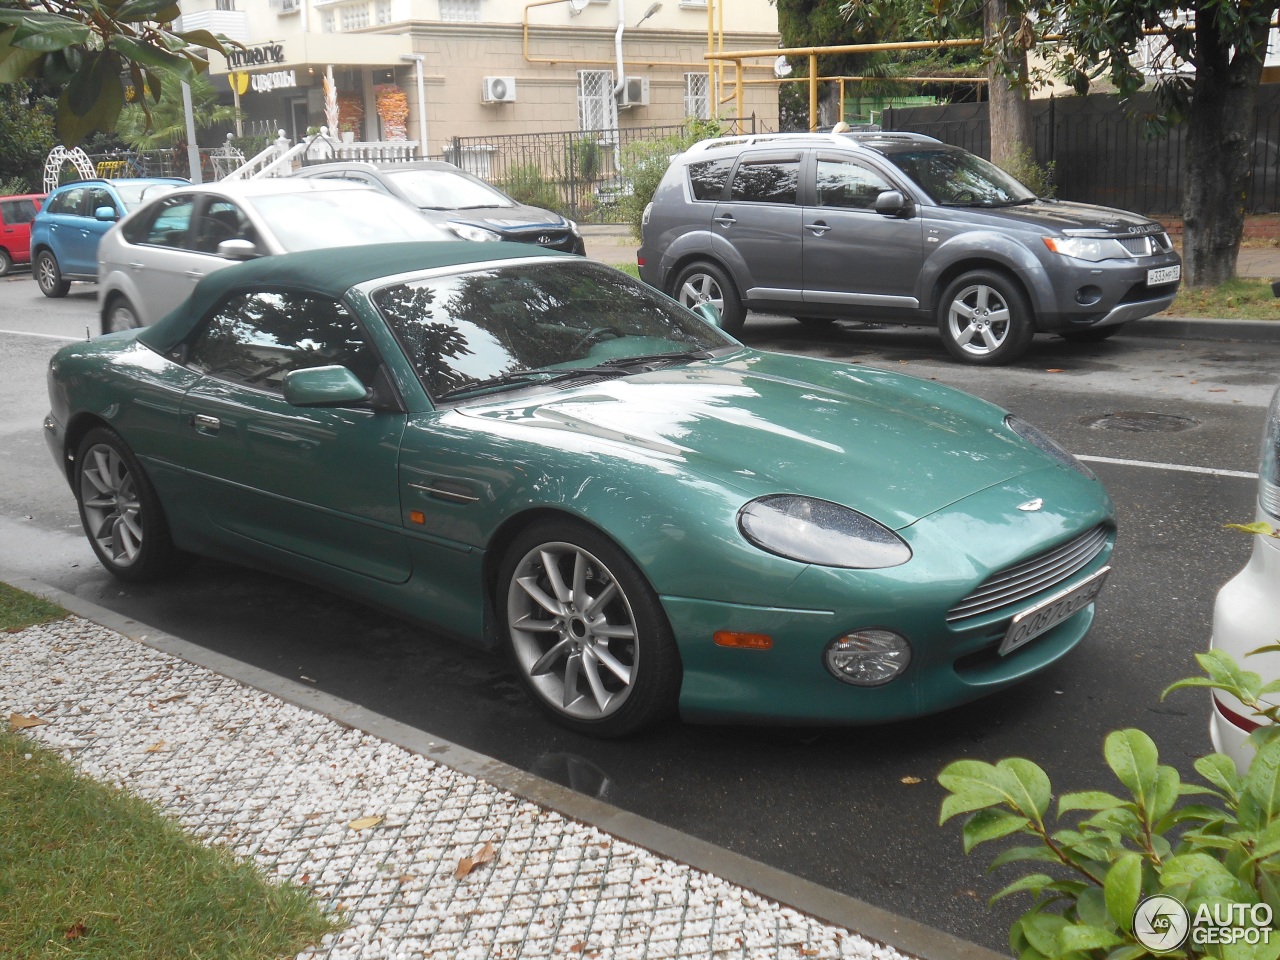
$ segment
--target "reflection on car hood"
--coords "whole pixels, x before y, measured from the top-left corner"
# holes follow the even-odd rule
[[[564,444],[580,449],[584,437],[605,452],[669,462],[753,496],[769,493],[799,493],[846,504],[898,530],[976,491],[1052,465],[1050,460],[1003,427],[1003,411],[966,394],[913,378],[810,359],[745,351],[727,360],[701,362],[555,392],[460,408],[456,412],[491,421],[503,433],[513,430],[551,446]]]
[[[520,205],[514,208],[500,208],[489,210],[463,210],[449,212],[449,219],[453,222],[478,226],[502,232],[538,229],[565,229],[567,225],[563,218],[547,210]]]
[[[1059,230],[1096,230],[1111,234],[1127,235],[1159,232],[1164,229],[1160,224],[1141,215],[1111,208],[1086,204],[1052,201],[1038,201],[1023,205],[993,208],[964,208],[978,210],[982,215],[999,220],[1016,221],[1026,225]]]

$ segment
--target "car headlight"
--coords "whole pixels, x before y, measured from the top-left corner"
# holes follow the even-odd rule
[[[1280,390],[1278,390],[1271,403],[1264,433],[1259,468],[1259,503],[1263,510],[1274,519],[1280,520]]]
[[[1097,480],[1096,474],[1060,445],[1031,424],[1013,415],[1008,415],[1005,419],[1006,426],[1019,437],[1047,454],[1061,465],[1068,467],[1091,479]]]
[[[502,238],[495,232],[473,225],[457,223],[449,223],[449,227],[459,238],[470,241],[497,241]]]
[[[581,236],[580,230],[578,224],[574,221],[566,218],[566,221],[568,228],[574,236]]]
[[[911,659],[911,645],[905,638],[891,631],[880,629],[868,629],[853,632],[832,640],[824,650],[824,662],[828,670],[839,680],[857,686],[878,686],[893,680],[905,670]]]
[[[1107,238],[1069,237],[1042,237],[1043,241],[1050,250],[1065,256],[1086,261],[1095,262],[1111,259],[1124,259],[1132,256],[1118,240]]]
[[[738,526],[744,537],[760,549],[795,561],[839,568],[874,569],[898,566],[912,557],[910,547],[893,531],[860,513],[842,505],[819,499],[796,495],[770,495],[751,501],[740,509],[738,516]]]

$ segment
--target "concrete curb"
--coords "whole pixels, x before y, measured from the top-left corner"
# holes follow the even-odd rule
[[[1280,321],[1183,318],[1144,318],[1128,324],[1119,335],[1140,335],[1175,339],[1218,340],[1271,343],[1280,342]]]
[[[541,778],[431,734],[370,711],[361,706],[199,646],[18,573],[0,568],[0,581],[55,602],[71,612],[139,642],[406,749],[670,859],[717,876],[814,917],[839,926],[923,960],[1009,960],[1004,955],[750,859]]]

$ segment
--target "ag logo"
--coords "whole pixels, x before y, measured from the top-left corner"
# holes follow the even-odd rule
[[[1157,954],[1171,952],[1182,946],[1189,933],[1190,917],[1186,908],[1177,898],[1160,894],[1145,898],[1137,906],[1134,913],[1132,926],[1135,939],[1150,952]]]

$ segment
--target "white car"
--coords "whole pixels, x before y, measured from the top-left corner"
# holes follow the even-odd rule
[[[1231,654],[1245,669],[1259,673],[1265,681],[1280,677],[1280,653],[1268,653],[1246,658],[1251,651],[1280,642],[1280,538],[1255,535],[1252,554],[1245,568],[1218,592],[1214,612],[1211,647]],[[1260,725],[1258,719],[1234,697],[1215,689],[1210,727],[1211,736],[1215,749],[1230,756],[1241,770],[1246,769],[1254,754],[1247,741],[1249,733]],[[1269,409],[1260,458],[1256,520],[1280,528],[1280,390],[1276,391]]]
[[[171,191],[128,215],[105,234],[98,247],[99,299],[102,333],[150,325],[184,302],[201,276],[234,263],[266,255],[328,247],[388,242],[456,239],[453,235],[425,220],[412,206],[362,185],[336,181],[273,178],[197,185]]]

